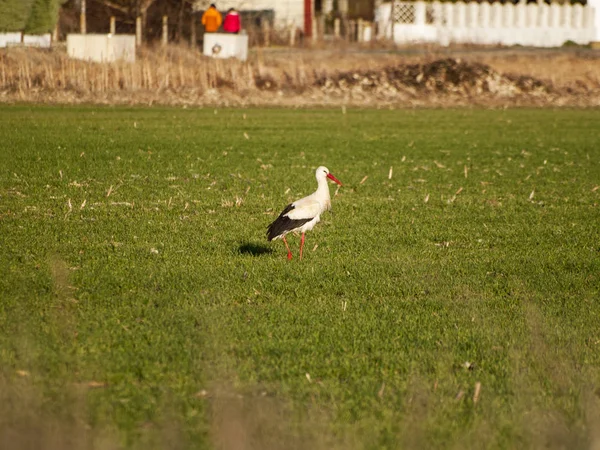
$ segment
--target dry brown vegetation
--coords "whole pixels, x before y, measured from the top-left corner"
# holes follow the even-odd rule
[[[247,62],[232,60],[213,60],[182,46],[171,46],[166,48],[146,48],[139,51],[136,63],[101,64],[68,59],[64,48],[58,47],[51,51],[16,48],[4,50],[0,53],[0,102],[17,102],[124,104],[223,105],[336,105],[393,106],[397,107],[470,105],[493,106],[527,105],[550,106],[600,106],[600,52],[584,49],[544,50],[459,48],[447,49],[418,47],[399,49],[350,47],[305,49],[255,49]]]

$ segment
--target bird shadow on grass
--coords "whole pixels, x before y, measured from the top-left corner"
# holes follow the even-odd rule
[[[273,250],[269,247],[261,244],[251,243],[246,242],[239,246],[239,250],[240,254],[245,255],[250,255],[255,257],[273,253]]]

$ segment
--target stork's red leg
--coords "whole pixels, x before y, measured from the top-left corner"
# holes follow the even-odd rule
[[[285,237],[284,235],[282,238],[284,242],[288,253],[287,255],[287,259],[290,260],[292,259],[292,254],[290,250],[289,246]]]
[[[301,239],[300,252],[300,260],[302,260],[303,248],[305,240],[305,233],[302,233]]]

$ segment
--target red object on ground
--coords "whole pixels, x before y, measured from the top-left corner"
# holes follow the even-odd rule
[[[238,33],[241,28],[241,24],[240,17],[238,12],[231,12],[226,15],[223,24],[223,31],[230,33]]]

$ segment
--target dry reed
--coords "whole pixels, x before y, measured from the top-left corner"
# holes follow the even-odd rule
[[[102,64],[67,58],[64,47],[56,47],[51,51],[21,48],[10,48],[0,52],[0,102],[16,102],[146,104],[212,105],[217,104],[277,104],[298,105],[315,104],[414,105],[493,104],[497,101],[541,105],[547,104],[600,105],[600,55],[591,51],[574,51],[570,50],[543,52],[491,49],[487,51],[469,49],[465,47],[449,50],[421,47],[413,49],[392,50],[383,48],[345,47],[311,49],[259,48],[252,52],[248,61],[210,59],[185,46],[169,46],[165,48],[144,48],[138,51],[137,61],[133,64],[121,62]],[[509,74],[506,83],[514,83],[498,98],[498,93],[491,91],[485,95],[465,100],[464,96],[418,87],[409,79],[389,80],[391,67],[396,73],[411,64],[428,64],[451,55],[468,69],[468,64],[486,64],[497,78]],[[531,97],[515,80],[522,76],[533,77],[529,83],[553,92],[546,98],[537,93]],[[347,86],[346,77],[352,85],[352,77],[360,81],[357,86]],[[393,84],[391,89],[373,89],[373,83],[387,87]],[[360,77],[370,77],[368,84]]]

